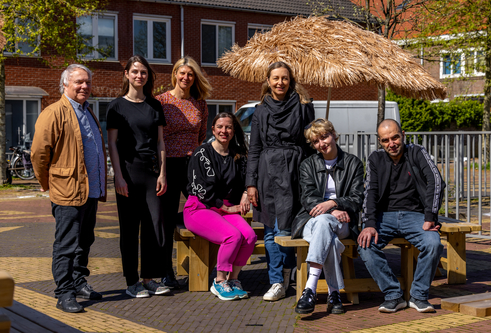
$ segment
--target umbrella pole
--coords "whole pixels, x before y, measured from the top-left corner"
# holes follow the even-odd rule
[[[326,110],[325,119],[328,120],[329,118],[330,103],[331,97],[331,87],[328,87],[328,96],[326,106]]]

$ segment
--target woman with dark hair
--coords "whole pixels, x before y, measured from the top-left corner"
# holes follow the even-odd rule
[[[166,190],[165,146],[163,135],[163,129],[166,124],[161,105],[152,95],[155,74],[145,59],[140,56],[134,56],[129,59],[123,74],[123,86],[118,98],[109,104],[107,114],[108,146],[113,169],[120,228],[120,247],[124,274],[128,287],[125,293],[133,297],[147,297],[151,294],[163,294],[171,291],[152,280],[161,276],[162,272],[156,258],[164,243],[164,213],[162,197]],[[138,249],[140,228],[141,226],[141,275],[143,283],[139,282],[138,265]]]
[[[298,172],[300,164],[305,158],[313,152],[307,144],[303,135],[304,127],[314,119],[314,108],[308,97],[306,92],[296,81],[289,66],[283,62],[277,62],[270,65],[267,72],[267,78],[262,87],[261,102],[257,107],[252,118],[250,144],[246,181],[248,198],[254,207],[254,220],[264,223],[264,238],[269,278],[272,286],[264,296],[264,300],[275,301],[285,297],[286,291],[289,285],[291,270],[295,265],[294,249],[282,247],[274,242],[274,237],[280,235],[290,235],[292,222],[301,207],[299,196],[299,185]]]
[[[162,256],[163,262],[163,268],[162,285],[171,288],[178,288],[179,285],[175,277],[172,262],[173,240],[174,228],[179,221],[182,225],[182,214],[178,214],[181,192],[187,197],[187,177],[186,173],[189,159],[194,150],[203,142],[206,136],[206,130],[208,115],[207,105],[205,100],[210,96],[211,86],[208,81],[203,75],[198,64],[190,57],[184,57],[175,63],[172,73],[172,81],[173,89],[157,96],[156,99],[161,102],[167,124],[164,130],[164,139],[167,144],[166,159],[167,173],[172,175],[168,180],[168,187],[163,199],[166,214],[165,233],[165,243]]]
[[[248,153],[243,131],[236,117],[230,113],[222,112],[214,118],[212,128],[215,141],[201,145],[193,153],[189,162],[188,175],[189,183],[187,187],[189,196],[183,211],[185,225],[191,232],[220,246],[217,258],[217,276],[210,289],[212,293],[222,300],[231,300],[248,297],[247,292],[243,290],[238,277],[240,270],[247,262],[253,251],[257,237],[253,229],[241,216],[249,211],[250,206],[245,189],[245,178],[247,153]]]

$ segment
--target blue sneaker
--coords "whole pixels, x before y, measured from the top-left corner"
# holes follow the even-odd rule
[[[229,284],[228,281],[225,280],[219,283],[216,283],[216,279],[214,279],[210,291],[220,299],[226,301],[234,300],[239,298],[238,293],[237,295]]]
[[[239,280],[229,280],[229,283],[231,287],[232,287],[234,292],[238,295],[240,299],[248,298],[248,294],[247,292],[243,290],[241,283]]]

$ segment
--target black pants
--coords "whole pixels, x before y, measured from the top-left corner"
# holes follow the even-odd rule
[[[123,271],[128,287],[139,281],[138,266],[138,257],[139,235],[140,233],[141,267],[141,277],[146,279],[160,277],[163,273],[159,258],[164,242],[164,230],[163,226],[164,216],[163,211],[162,196],[158,197],[156,187],[158,175],[151,170],[151,166],[141,162],[128,163],[121,161],[121,167],[123,176],[128,186],[128,197],[116,194],[120,228],[120,247],[122,259]]]
[[[60,299],[75,298],[76,292],[83,288],[87,282],[85,278],[91,274],[87,267],[90,248],[95,239],[94,234],[94,229],[96,221],[96,215],[98,204],[98,199],[92,198],[88,198],[87,202],[81,206],[62,206],[52,203],[52,213],[55,218],[56,223],[55,240],[53,248],[52,273],[57,287],[55,290],[55,296]]]
[[[187,174],[189,157],[183,157],[179,158],[166,158],[167,190],[163,197],[164,210],[166,215],[166,220],[164,225],[165,233],[165,243],[163,249],[163,264],[164,274],[170,274],[173,270],[172,262],[173,244],[173,237],[176,224],[184,224],[182,213],[178,214],[180,200],[182,192],[187,199],[188,195],[186,188],[188,183]]]

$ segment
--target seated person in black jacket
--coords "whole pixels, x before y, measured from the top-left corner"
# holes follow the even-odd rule
[[[379,311],[391,313],[406,307],[407,304],[403,297],[403,292],[397,279],[388,264],[382,249],[395,237],[403,237],[416,247],[420,252],[410,292],[409,306],[420,312],[435,312],[433,306],[427,301],[430,286],[436,270],[443,249],[438,232],[438,212],[441,205],[442,195],[445,185],[438,170],[425,148],[419,145],[404,145],[404,132],[396,121],[387,118],[378,127],[379,142],[385,149],[375,151],[369,156],[366,167],[365,196],[362,219],[364,227],[358,238],[358,251],[368,270],[385,296],[385,301],[379,306]]]
[[[327,312],[336,314],[345,313],[340,298],[339,290],[344,288],[344,283],[340,265],[341,254],[344,250],[344,245],[338,240],[349,237],[351,233],[355,238],[358,233],[358,220],[363,200],[363,164],[356,156],[342,151],[336,143],[338,138],[332,123],[324,119],[317,119],[309,124],[305,129],[304,134],[307,140],[318,152],[302,162],[300,169],[301,203],[303,207],[295,218],[292,227],[292,238],[303,238],[310,243],[307,260],[310,265],[307,283],[302,295],[295,309],[297,313],[305,314],[313,312],[315,307],[317,283],[323,267],[325,276],[329,289],[329,296]]]

